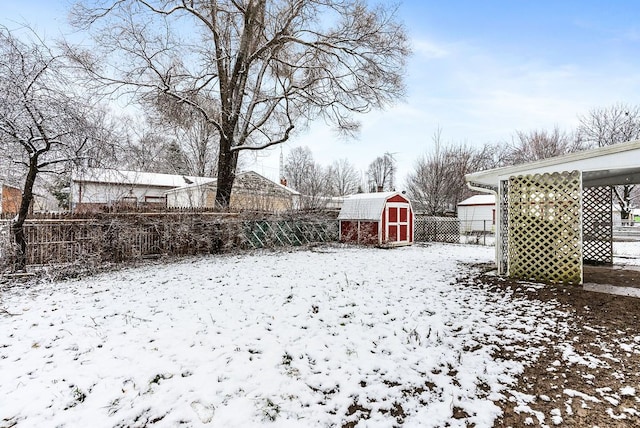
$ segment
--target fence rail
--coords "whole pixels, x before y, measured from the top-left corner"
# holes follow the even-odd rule
[[[416,242],[435,242],[460,243],[482,245],[494,245],[495,241],[495,226],[491,220],[462,220],[450,217],[438,217],[421,215],[417,215],[415,221],[415,231],[414,238]]]
[[[231,249],[274,247],[288,245],[297,246],[317,242],[330,242],[338,240],[338,225],[336,219],[311,219],[301,218],[248,220],[233,216],[183,212],[178,214],[158,215],[124,215],[79,219],[31,219],[25,222],[24,227],[27,243],[27,264],[32,265],[116,262],[139,258],[147,258],[162,255],[184,255],[204,253],[215,253]],[[10,240],[10,221],[0,223],[0,239],[7,244]],[[0,251],[0,258],[12,257],[13,252],[6,244]]]
[[[235,249],[254,249],[284,246],[298,246],[312,243],[335,242],[339,241],[339,224],[333,217],[323,217],[317,213],[302,217],[280,218],[252,218],[231,214],[177,211],[168,213],[103,214],[86,217],[63,215],[49,215],[27,220],[24,226],[27,243],[27,264],[32,265],[69,264],[77,263],[91,265],[167,255],[188,255],[204,253],[215,253]],[[415,242],[443,242],[493,245],[492,225],[486,225],[485,230],[468,232],[465,223],[455,218],[418,216],[415,220]],[[13,264],[13,252],[10,246],[10,220],[0,220],[0,267]]]

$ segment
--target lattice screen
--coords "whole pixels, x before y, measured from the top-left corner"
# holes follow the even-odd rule
[[[338,241],[338,221],[273,221],[265,220],[263,221],[247,221],[243,222],[244,236],[248,245],[253,248],[268,248],[291,245],[296,246],[318,242],[333,242]]]
[[[613,256],[612,240],[613,232],[612,199],[612,188],[607,186],[605,187],[593,187],[585,188],[583,192],[583,246],[584,262],[590,264],[613,264]]]
[[[513,177],[509,178],[508,205],[508,275],[517,278],[560,283],[578,284],[582,283],[581,210],[581,173],[577,171],[563,173],[541,174]]]

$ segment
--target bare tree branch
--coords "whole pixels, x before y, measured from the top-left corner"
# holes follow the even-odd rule
[[[74,10],[74,21],[85,28],[91,29],[101,50],[92,54],[77,48],[69,49],[69,55],[113,96],[118,94],[138,99],[160,92],[200,113],[219,133],[217,204],[224,208],[228,204],[239,152],[260,150],[288,141],[296,129],[317,118],[323,118],[348,134],[359,129],[352,115],[385,107],[404,95],[403,77],[406,57],[409,53],[406,31],[397,21],[394,9],[387,6],[371,7],[361,0],[212,0],[205,2],[170,0],[96,1],[82,1]],[[105,61],[97,61],[97,54]]]
[[[580,137],[588,144],[592,146],[601,147],[640,139],[640,106],[635,106],[619,103],[608,107],[591,110],[588,114],[580,117],[580,124],[578,130]],[[635,185],[614,186],[614,197],[620,208],[622,220],[628,220],[631,214],[632,202],[636,193],[634,191]]]
[[[22,197],[16,218],[12,224],[12,233],[17,244],[16,269],[23,270],[26,265],[26,244],[23,226],[34,198],[34,188],[37,178],[43,173],[60,172],[86,148],[89,135],[99,122],[92,114],[92,108],[88,98],[74,92],[74,88],[61,55],[56,53],[30,30],[24,41],[5,27],[0,27],[0,152],[10,160],[12,164],[24,166],[20,174],[23,178]]]

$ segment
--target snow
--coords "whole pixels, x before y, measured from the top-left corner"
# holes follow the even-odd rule
[[[640,241],[613,241],[613,247],[614,265],[623,265],[640,266]]]
[[[399,192],[390,192],[365,193],[350,195],[345,197],[337,220],[368,220],[379,221],[381,217],[386,204],[389,199],[397,195],[401,195],[405,199],[407,198]]]
[[[493,247],[444,244],[385,249],[323,246],[314,249],[192,258],[173,263],[148,265],[76,280],[13,287],[3,292],[0,308],[0,420],[11,426],[143,426],[154,423],[158,426],[293,427],[334,427],[363,418],[359,426],[491,426],[502,411],[493,401],[511,396],[524,412],[534,398],[513,390],[517,377],[555,335],[563,315],[555,303],[520,298],[507,291],[498,292],[462,280],[470,271],[468,264],[493,261]],[[565,356],[575,364],[590,364],[574,357],[573,349],[565,348]],[[564,390],[570,397],[597,400],[578,391]],[[540,422],[545,415],[533,412]],[[554,413],[552,423],[562,422]],[[636,394],[626,389],[621,395]]]
[[[572,389],[564,389],[564,394],[569,396],[570,397],[578,397],[584,400],[585,401],[590,401],[595,403],[599,403],[601,401],[597,398],[589,395]]]
[[[635,396],[636,392],[635,388],[628,386],[626,387],[621,388],[620,393],[621,396],[628,396],[632,397]]]
[[[555,425],[559,425],[562,424],[563,420],[562,416],[561,418],[561,413],[560,409],[555,409],[551,410],[552,419],[552,423]]]
[[[179,187],[189,183],[193,183],[201,185],[207,183],[215,182],[215,179],[208,177],[203,177],[187,176],[171,174],[165,174],[137,171],[132,171],[97,168],[87,168],[78,175],[73,176],[73,181],[116,184],[132,184],[142,186]]]

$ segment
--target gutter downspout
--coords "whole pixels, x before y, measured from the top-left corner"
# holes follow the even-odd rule
[[[498,190],[495,188],[480,187],[476,185],[471,181],[467,181],[467,185],[469,189],[480,192],[484,193],[493,194],[495,199],[495,203],[497,216],[497,226],[495,229],[495,236],[494,255],[496,266],[499,274],[501,270],[500,267],[500,258],[499,256],[501,248],[500,249],[501,237],[501,218],[502,218],[500,210],[499,197]]]

